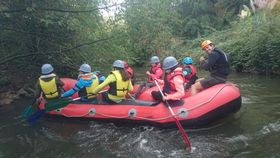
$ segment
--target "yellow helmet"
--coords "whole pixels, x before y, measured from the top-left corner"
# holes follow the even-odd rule
[[[210,40],[206,40],[202,42],[201,47],[203,49],[205,49],[206,46],[210,44],[213,44]]]

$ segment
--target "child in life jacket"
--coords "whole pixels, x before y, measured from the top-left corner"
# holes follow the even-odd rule
[[[183,64],[183,74],[185,78],[185,80],[184,87],[186,91],[193,85],[198,78],[196,74],[197,74],[197,70],[195,66],[191,64],[194,62],[193,61],[191,57],[186,57],[185,59],[184,57]]]

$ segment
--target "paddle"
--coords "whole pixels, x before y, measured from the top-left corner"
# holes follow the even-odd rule
[[[48,101],[45,105],[45,108],[43,109],[41,109],[34,113],[26,119],[30,123],[34,123],[47,112],[61,108],[66,106],[70,103],[76,100],[82,99],[81,98],[80,96],[79,98],[71,99],[60,98],[53,100]]]
[[[27,121],[32,124],[33,123],[34,123],[47,112],[46,111],[45,109],[40,109],[42,110],[39,110],[31,115],[27,118]]]
[[[136,100],[136,98],[135,98],[129,93],[127,93],[130,98],[134,100]]]
[[[64,98],[60,98],[53,100],[48,101],[45,105],[45,109],[47,112],[58,109],[62,108],[66,106],[70,103],[77,100],[81,99],[83,97],[78,97],[80,98],[70,99]]]
[[[179,128],[179,130],[181,133],[187,145],[187,148],[188,146],[191,151],[191,144],[186,133],[185,132],[181,124],[177,118],[176,118],[172,109],[170,106],[170,105],[166,99],[165,102],[167,104],[168,108],[174,119],[176,123],[178,128]],[[163,98],[164,95],[159,86],[157,81],[155,80],[154,80]]]
[[[33,110],[33,108],[31,108],[35,105],[33,104],[36,104],[36,100],[34,100],[31,105],[29,105],[25,108],[21,114],[21,117],[26,119],[32,114]]]
[[[21,117],[24,118],[28,118],[32,113],[32,105],[28,105],[23,111],[21,114]]]
[[[89,94],[89,95],[72,99],[59,98],[54,100],[50,100],[45,104],[45,108],[43,109],[41,109],[36,112],[27,118],[27,121],[30,123],[34,123],[47,112],[58,109],[62,108],[68,105],[68,104],[77,100],[79,100],[84,97],[88,97],[94,95],[96,94],[94,94]],[[105,91],[102,91],[98,93],[97,94],[99,94],[107,91],[108,90],[103,90]]]

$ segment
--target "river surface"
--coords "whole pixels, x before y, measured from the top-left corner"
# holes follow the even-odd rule
[[[10,105],[0,106],[0,157],[7,158],[81,158],[128,157],[151,158],[164,158],[168,157],[183,158],[187,157],[216,158],[230,157],[241,158],[245,157],[260,158],[273,158],[280,157],[280,77],[266,77],[254,75],[242,74],[232,74],[229,79],[236,83],[240,87],[242,98],[242,106],[239,112],[220,121],[209,127],[198,129],[185,129],[193,146],[192,152],[185,150],[185,144],[178,129],[162,129],[150,126],[134,126],[116,125],[112,123],[99,123],[91,120],[78,120],[43,117],[35,124],[31,125],[21,119],[20,114],[23,110],[31,101],[30,99],[21,99]]]

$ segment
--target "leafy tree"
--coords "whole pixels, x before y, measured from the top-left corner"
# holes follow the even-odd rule
[[[126,3],[124,15],[124,19],[127,26],[127,33],[128,33],[132,51],[135,51],[134,60],[139,63],[143,63],[143,59],[147,59],[153,54],[159,55],[163,54],[165,50],[168,50],[171,46],[171,40],[175,31],[172,30],[173,26],[177,24],[179,15],[174,8],[177,7],[175,2],[170,0],[163,1],[153,0],[146,0],[142,1],[136,0],[127,0]]]

